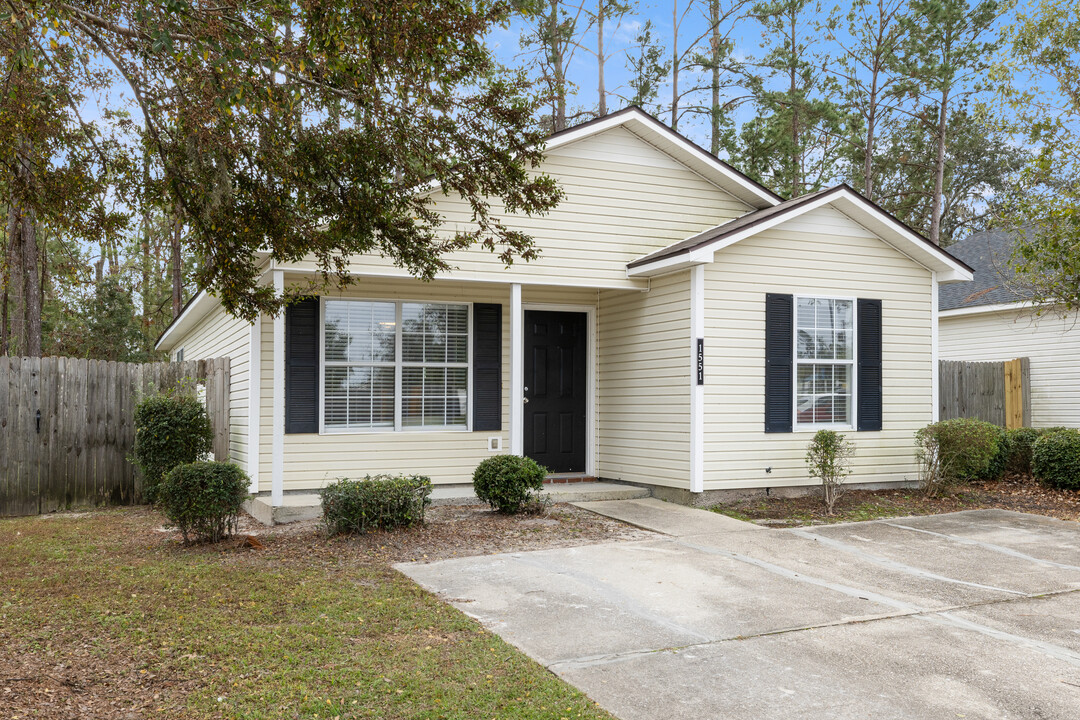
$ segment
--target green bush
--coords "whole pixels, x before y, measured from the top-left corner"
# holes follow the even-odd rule
[[[917,456],[920,467],[920,484],[929,495],[938,495],[949,491],[959,483],[982,477],[987,473],[999,449],[999,427],[977,419],[957,418],[927,425],[916,432]]]
[[[418,475],[406,476],[377,475],[368,476],[361,480],[339,479],[326,486],[320,492],[324,524],[328,534],[360,533],[378,529],[389,529],[422,524],[432,488],[430,478]]]
[[[238,466],[227,462],[198,461],[176,466],[168,472],[157,487],[159,507],[169,520],[179,527],[186,543],[196,541],[218,542],[234,533],[242,504],[249,495],[249,478]]]
[[[1009,454],[1007,467],[1010,471],[1027,474],[1032,473],[1032,456],[1034,444],[1044,431],[1036,428],[1024,427],[1008,431]]]
[[[209,419],[203,405],[196,397],[186,394],[148,396],[138,403],[134,414],[135,436],[132,458],[143,474],[143,494],[146,502],[155,503],[158,498],[158,487],[165,475],[177,466],[205,459],[212,450],[213,434]]]
[[[986,481],[996,481],[1003,478],[1010,455],[1010,438],[1009,433],[1006,429],[996,425],[992,425],[996,438],[996,449],[985,470],[975,478]]]
[[[827,514],[832,515],[837,502],[844,492],[843,484],[851,471],[851,461],[855,451],[854,444],[843,435],[833,430],[823,429],[816,432],[807,449],[805,459],[810,477],[821,480],[822,498]]]
[[[1080,431],[1073,429],[1056,429],[1042,433],[1033,445],[1032,460],[1033,475],[1041,482],[1053,488],[1071,490],[1080,490]]]
[[[478,498],[486,502],[497,511],[510,514],[519,512],[539,502],[544,479],[547,473],[546,469],[529,458],[513,455],[496,455],[481,462],[474,471],[473,478],[474,490]]]

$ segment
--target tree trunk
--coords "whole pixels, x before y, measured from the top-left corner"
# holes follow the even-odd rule
[[[562,39],[559,32],[559,8],[560,0],[550,0],[550,13],[548,17],[548,40],[553,76],[554,108],[553,131],[558,132],[566,128],[566,89]]]
[[[0,356],[7,356],[9,352],[9,346],[11,334],[9,307],[9,290],[12,277],[12,258],[15,221],[14,206],[9,200],[4,239],[4,253],[0,261],[0,286],[3,290],[2,298],[0,298]]]
[[[597,38],[598,89],[598,115],[602,117],[607,114],[605,79],[604,33],[605,7],[606,0],[598,0],[597,21],[598,25]]]
[[[171,245],[172,255],[171,259],[172,281],[172,301],[173,319],[179,316],[183,305],[182,256],[181,251],[181,242],[182,222],[178,217],[175,222],[171,239]]]
[[[792,144],[791,159],[791,185],[789,189],[789,199],[799,196],[803,184],[802,155],[800,148],[799,108],[796,102],[797,76],[796,60],[793,54],[789,61],[789,97],[792,104],[791,125]],[[797,42],[796,18],[793,12],[789,17],[791,22],[790,27],[791,48],[798,48]]]
[[[677,131],[678,123],[678,116],[679,94],[678,90],[679,68],[678,41],[678,0],[673,0],[673,10],[672,14],[673,22],[672,79],[672,91],[671,114],[670,125],[672,129]]]
[[[42,310],[41,277],[39,273],[39,250],[37,242],[36,211],[32,208],[23,206],[21,213],[21,239],[24,303],[24,311],[22,341],[22,351],[25,356],[40,357],[42,353],[42,331],[41,318]]]
[[[942,93],[942,97],[940,106],[936,142],[936,150],[934,184],[931,211],[930,240],[940,246],[940,233],[942,213],[942,201],[945,165],[947,111],[950,90],[946,89]]]
[[[719,65],[721,36],[719,25],[720,17],[719,0],[710,0],[710,21],[712,25],[711,41],[712,61],[713,65],[711,69],[711,108],[710,112],[711,132],[711,151],[713,155],[718,155],[720,150],[720,133],[721,119],[720,96],[720,69]]]
[[[150,214],[149,203],[143,198],[144,205],[142,215],[142,236],[141,252],[142,256],[141,277],[141,287],[140,291],[142,310],[142,323],[144,332],[148,332],[151,325],[149,290],[150,290],[151,241],[150,236]],[[143,166],[143,179],[145,187],[149,187],[149,156],[145,155]]]

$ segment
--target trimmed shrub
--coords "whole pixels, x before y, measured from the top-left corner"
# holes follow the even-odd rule
[[[1044,431],[1036,428],[1018,428],[1008,431],[1009,454],[1007,467],[1010,471],[1027,474],[1032,473],[1032,456],[1034,444]]]
[[[1069,490],[1080,490],[1080,431],[1073,429],[1057,429],[1043,433],[1033,445],[1032,460],[1033,475],[1041,482],[1053,488]]]
[[[405,476],[378,475],[368,476],[361,480],[339,479],[324,487],[320,492],[324,526],[330,535],[346,533],[361,533],[373,530],[407,527],[423,523],[426,507],[430,504],[431,482],[428,477],[416,475]]]
[[[478,498],[486,502],[497,511],[510,514],[517,513],[539,503],[544,479],[547,473],[546,469],[529,458],[513,455],[496,455],[482,461],[475,470],[473,476],[474,490]]]
[[[212,450],[213,434],[210,422],[203,404],[194,396],[186,394],[148,396],[139,402],[134,413],[135,437],[132,459],[143,473],[143,494],[146,502],[155,503],[158,498],[158,487],[165,475],[177,466],[206,459]]]
[[[855,450],[854,445],[843,435],[833,430],[823,429],[816,432],[808,447],[805,459],[810,476],[821,481],[822,498],[827,514],[832,515],[836,503],[845,491],[843,485],[851,470],[851,460]]]
[[[232,535],[235,531],[242,504],[249,496],[249,479],[244,471],[232,463],[208,461],[180,464],[169,471],[157,487],[159,507],[169,520],[179,527],[186,543],[197,541],[217,542]]]
[[[1000,480],[1004,475],[1010,455],[1010,440],[1008,430],[996,425],[992,425],[996,438],[996,451],[992,456],[986,468],[976,479],[987,481],[993,481]]]
[[[920,471],[919,475],[920,485],[928,495],[938,495],[948,492],[959,483],[982,477],[987,472],[999,449],[999,427],[977,419],[957,418],[931,424],[917,431],[915,435]]]

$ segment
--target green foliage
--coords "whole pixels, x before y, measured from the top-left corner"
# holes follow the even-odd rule
[[[931,424],[917,431],[915,435],[920,472],[919,478],[921,486],[928,495],[942,495],[961,483],[982,477],[987,472],[999,449],[999,434],[997,426],[980,420],[965,418],[957,418]]]
[[[407,476],[378,475],[368,476],[361,480],[339,479],[331,483],[320,491],[324,526],[329,534],[360,533],[376,530],[385,530],[422,524],[432,487],[429,477],[414,475]]]
[[[995,451],[983,472],[976,476],[976,480],[993,481],[1000,480],[1004,474],[1011,454],[1010,435],[1006,429],[996,425],[992,425],[996,438],[996,447]]]
[[[1055,429],[1044,433],[1034,442],[1032,456],[1032,468],[1034,476],[1043,483],[1053,488],[1080,491],[1080,431],[1073,429]]]
[[[217,542],[234,534],[243,502],[248,498],[250,481],[245,472],[230,462],[198,461],[175,466],[166,474],[157,488],[159,507],[169,520],[179,527],[186,543],[198,541]]]
[[[666,53],[665,48],[658,42],[653,33],[655,29],[652,20],[647,20],[642,26],[636,38],[632,53],[628,53],[626,59],[626,68],[630,75],[628,84],[631,94],[627,99],[627,104],[639,107],[657,113],[661,110],[655,103],[660,87],[671,70],[671,61],[665,59]]]
[[[1007,464],[1007,469],[1016,472],[1027,474],[1032,473],[1032,457],[1034,444],[1044,431],[1037,428],[1024,427],[1008,430],[1008,448],[1009,452]]]
[[[854,445],[843,435],[833,430],[823,429],[816,432],[808,447],[805,459],[810,476],[821,481],[822,487],[822,498],[828,514],[833,513],[836,502],[842,494],[844,481],[851,472],[851,459],[854,454]]]
[[[475,470],[473,476],[473,487],[478,498],[486,502],[497,511],[510,514],[520,512],[539,501],[539,494],[543,487],[543,483],[547,470],[530,458],[513,455],[496,455],[482,461]]]
[[[132,459],[143,473],[143,495],[146,502],[155,503],[158,498],[158,487],[164,476],[175,467],[204,459],[212,450],[213,434],[210,422],[203,404],[191,394],[178,392],[173,394],[151,395],[141,400],[136,407],[134,416],[135,438]]]

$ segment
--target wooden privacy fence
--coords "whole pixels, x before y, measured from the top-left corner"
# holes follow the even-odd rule
[[[141,484],[129,459],[134,441],[134,410],[139,398],[147,394],[194,384],[204,396],[214,432],[214,453],[217,460],[229,457],[229,401],[230,367],[228,358],[167,363],[140,364],[66,358],[0,357],[0,516],[39,514],[82,504],[131,503],[141,500]]]
[[[1031,423],[1030,388],[1030,360],[1026,357],[1006,361],[992,362],[940,361],[939,388],[940,416],[942,420],[960,417],[981,419],[1007,428],[1028,427]]]

